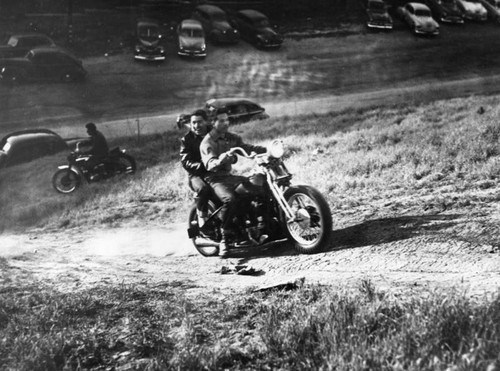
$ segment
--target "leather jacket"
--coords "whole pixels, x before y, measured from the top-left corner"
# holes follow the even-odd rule
[[[200,144],[205,136],[198,136],[190,130],[181,140],[180,155],[181,159],[181,163],[184,169],[188,172],[189,176],[198,176],[202,177],[206,174],[206,170],[203,164],[201,159],[200,148]]]

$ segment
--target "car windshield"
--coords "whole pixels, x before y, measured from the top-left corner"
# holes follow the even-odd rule
[[[10,37],[7,43],[9,45],[13,47],[17,47],[16,46],[18,43],[18,38],[14,37]]]
[[[199,38],[203,36],[202,30],[201,29],[193,28],[183,28],[181,31],[181,35],[187,37]]]
[[[265,18],[261,18],[263,19],[258,19],[255,21],[255,25],[258,27],[269,27],[269,21]]]
[[[225,22],[226,20],[224,13],[215,13],[213,14],[212,15],[212,20],[215,22]]]
[[[138,31],[139,38],[140,37],[158,37],[159,34],[158,29],[157,27],[153,26],[139,26]]]
[[[430,12],[426,9],[416,9],[415,14],[416,16],[421,17],[430,17]]]
[[[371,1],[373,2],[371,2],[368,3],[368,8],[372,11],[376,13],[384,13],[385,11],[385,7],[384,3]]]

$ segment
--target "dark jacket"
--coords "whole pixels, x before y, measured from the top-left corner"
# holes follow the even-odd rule
[[[198,176],[202,177],[206,174],[206,170],[201,160],[200,149],[200,144],[204,137],[197,135],[190,130],[181,140],[180,157],[181,155],[181,163],[184,169],[188,172],[189,176]]]
[[[92,135],[89,140],[91,147],[89,151],[87,151],[87,153],[96,157],[106,157],[108,154],[109,149],[108,146],[107,141],[103,134],[101,132],[97,131],[96,131],[95,135]]]

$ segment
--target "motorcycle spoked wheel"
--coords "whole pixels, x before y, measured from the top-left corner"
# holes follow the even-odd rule
[[[81,184],[81,179],[80,175],[73,171],[69,169],[59,169],[53,176],[52,181],[53,187],[59,192],[64,194],[68,194],[74,192]]]
[[[213,240],[207,236],[207,238],[203,237],[200,233],[199,235],[191,239],[196,250],[203,256],[208,257],[217,256],[219,253],[218,241]],[[197,210],[195,204],[191,209],[189,213],[188,228],[192,227],[192,225],[197,223]],[[215,204],[209,201],[208,207],[209,215],[216,210]],[[215,225],[211,232],[215,237],[218,233],[218,229]]]
[[[284,196],[298,220],[287,224],[286,229],[287,233],[296,250],[301,253],[310,254],[316,253],[324,249],[329,242],[332,228],[332,217],[330,209],[327,202],[321,193],[311,186],[300,185],[289,188],[285,193]]]
[[[121,153],[117,158],[113,160],[114,166],[116,170],[116,173],[125,174],[134,174],[136,171],[136,163],[135,159],[131,156],[127,154],[123,153]]]

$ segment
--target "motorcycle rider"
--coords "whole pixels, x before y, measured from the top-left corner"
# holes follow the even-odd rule
[[[97,129],[95,123],[90,122],[85,125],[88,134],[90,138],[83,143],[90,145],[90,149],[82,153],[82,154],[91,156],[87,162],[86,166],[91,170],[97,165],[103,162],[108,155],[109,147],[106,139],[104,135],[99,131]]]
[[[205,179],[219,199],[222,201],[223,205],[220,212],[222,223],[221,233],[222,237],[219,247],[219,256],[223,258],[227,257],[227,241],[230,234],[230,224],[237,206],[235,189],[240,184],[246,180],[246,177],[233,175],[231,173],[232,164],[236,163],[237,157],[229,151],[235,147],[242,147],[246,152],[266,153],[265,147],[251,145],[244,143],[241,137],[233,133],[228,132],[229,124],[227,112],[223,110],[219,110],[216,115],[215,121],[212,130],[205,136],[200,145],[200,149],[202,161],[207,171]]]
[[[208,216],[207,204],[211,193],[210,186],[203,180],[206,173],[205,167],[201,159],[200,148],[200,144],[207,133],[212,129],[208,122],[207,113],[201,109],[192,113],[190,117],[190,130],[181,140],[180,154],[182,167],[188,172],[188,184],[191,190],[197,194],[196,199],[196,204],[199,226],[202,227]]]

